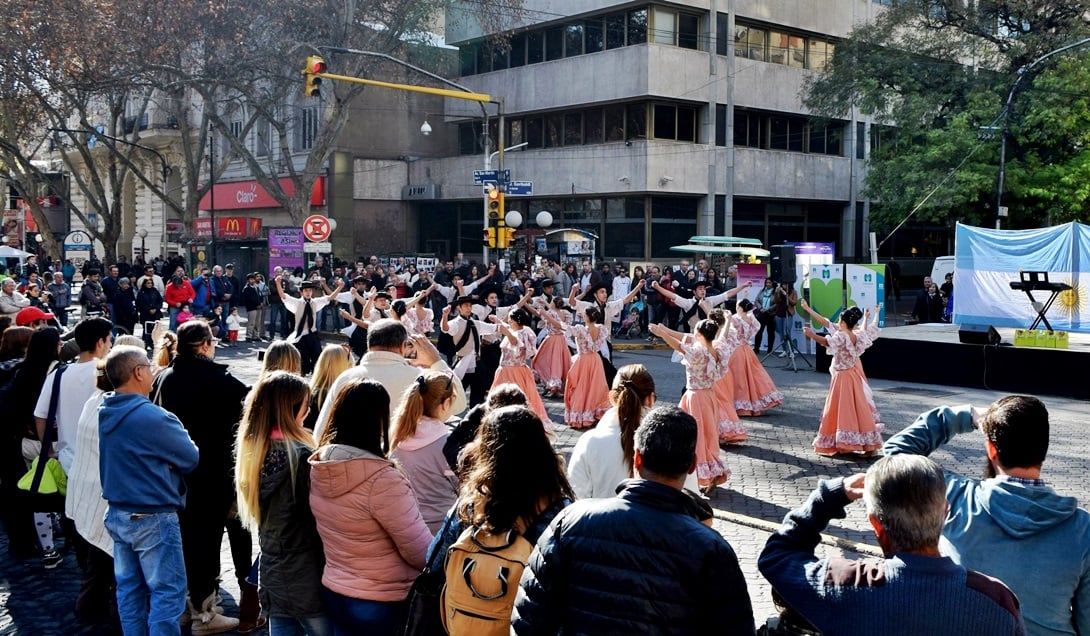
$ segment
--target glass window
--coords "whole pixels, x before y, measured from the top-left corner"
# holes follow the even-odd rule
[[[697,50],[699,47],[699,28],[700,18],[696,15],[683,13],[679,13],[677,26],[678,30],[678,34],[677,45],[682,48]]]
[[[527,34],[524,32],[513,35],[510,41],[510,67],[515,68],[523,66],[526,62]]]
[[[696,131],[697,113],[696,109],[690,107],[680,106],[677,109],[677,141],[696,142]]]
[[[559,113],[545,115],[545,148],[557,147],[562,146],[564,117]]]
[[[545,57],[546,61],[561,59],[563,56],[563,49],[565,32],[563,27],[556,27],[545,30]]]
[[[584,25],[585,45],[584,49],[587,54],[601,51],[605,49],[605,33],[604,18],[598,17],[585,21]]]
[[[769,46],[769,62],[780,64],[787,64],[788,42],[788,34],[781,32],[771,31],[768,38]]]
[[[787,150],[794,152],[803,152],[805,145],[805,133],[806,127],[804,118],[795,117],[788,118],[788,126],[789,124]]]
[[[832,62],[833,57],[835,48],[835,44],[827,41],[826,46],[826,57],[825,64],[827,65]]]
[[[486,73],[492,71],[492,65],[491,46],[484,42],[482,42],[475,47],[476,55],[476,67],[477,73]]]
[[[644,201],[642,197],[629,197],[621,199],[606,199],[605,204],[605,222],[603,254],[608,258],[640,259],[644,257],[645,226]]]
[[[805,39],[799,36],[789,36],[787,40],[788,50],[787,64],[792,67],[805,68]]]
[[[527,33],[527,64],[534,64],[544,61],[544,33],[541,31],[531,31]]]
[[[603,108],[604,116],[604,126],[607,142],[620,141],[624,141],[629,138],[625,136],[625,109],[624,105],[610,105]]]
[[[790,133],[790,125],[787,117],[779,116],[771,116],[769,119],[770,132],[769,141],[769,148],[775,150],[787,150]]]
[[[491,46],[492,52],[492,70],[503,70],[508,68],[508,44],[504,42],[496,42]]]
[[[460,75],[466,76],[475,74],[476,51],[475,52],[476,45],[472,44],[467,44],[460,48],[459,53],[459,63]]]
[[[677,254],[670,251],[671,246],[687,243],[689,237],[696,234],[696,224],[698,200],[678,197],[651,197],[651,223],[655,230],[651,234],[652,246],[651,258],[677,258]]]
[[[462,155],[471,155],[483,151],[478,149],[480,122],[476,123],[467,123],[459,124],[458,129],[458,135],[459,153]]]
[[[677,124],[676,109],[673,105],[659,104],[655,104],[653,112],[654,136],[657,139],[676,139],[677,133]]]
[[[647,42],[647,22],[648,18],[646,8],[628,12],[627,29],[627,46],[642,44]]]
[[[831,124],[826,127],[826,154],[834,156],[842,156],[842,143],[845,132],[845,125],[839,124]]]
[[[863,122],[856,122],[856,152],[856,159],[865,159],[865,152],[866,148],[865,135],[866,124]],[[872,126],[872,137],[873,135],[873,128]]]
[[[728,47],[729,27],[729,16],[725,13],[716,13],[716,30],[715,34],[716,40],[716,53],[719,55],[726,55]]]
[[[564,146],[581,145],[583,142],[583,124],[581,111],[580,112],[568,113],[564,115],[564,133],[563,142]]]
[[[826,140],[826,128],[815,121],[809,127],[809,143],[808,152],[818,154],[826,154],[827,147]]]
[[[565,57],[572,57],[584,54],[583,41],[583,22],[578,22],[569,24],[564,27],[565,37]]]
[[[603,143],[605,140],[605,133],[603,125],[603,109],[598,108],[588,110],[584,112],[584,143],[591,144]]]
[[[542,117],[530,117],[525,120],[526,132],[526,137],[525,141],[528,142],[528,148],[540,148],[544,147],[544,121]]]
[[[813,39],[809,39],[809,54],[807,67],[815,70],[824,71],[827,59],[826,46],[826,42],[821,40]]]
[[[660,7],[653,8],[653,36],[652,41],[659,44],[675,45],[677,41],[676,12]]]
[[[640,138],[647,139],[647,104],[629,104],[626,109],[626,139]]]
[[[523,121],[522,119],[514,119],[512,120],[507,120],[508,125],[507,136],[507,144],[512,146],[517,145],[526,141],[525,136]]]
[[[736,46],[735,55],[759,61],[768,61],[767,45],[768,33],[766,30],[748,26],[738,25],[736,28]]]
[[[722,104],[717,104],[715,110],[715,144],[718,146],[726,146],[727,128],[727,106]],[[734,124],[737,126],[737,122]]]
[[[746,111],[735,110],[734,121],[734,146],[747,147],[756,145],[750,141],[749,131],[751,123],[751,114]]]
[[[626,15],[622,12],[607,15],[605,19],[606,21],[606,49],[612,49],[619,48],[625,46]]]

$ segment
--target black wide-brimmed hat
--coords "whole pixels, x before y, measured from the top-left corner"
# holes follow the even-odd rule
[[[391,294],[383,290],[384,291],[377,291],[374,295],[375,299],[383,298],[387,300],[392,300]]]
[[[472,304],[476,303],[476,299],[471,296],[461,296],[456,298],[455,298],[451,305],[455,307],[465,304]]]
[[[585,297],[592,297],[596,295],[598,290],[603,289],[611,291],[610,286],[604,283],[598,283],[598,284],[591,286],[589,290],[586,292]]]
[[[540,285],[542,287],[554,286],[558,283],[556,280],[549,278],[541,280]]]
[[[311,289],[319,289],[320,287],[318,284],[311,281],[305,281],[299,285],[300,290]]]

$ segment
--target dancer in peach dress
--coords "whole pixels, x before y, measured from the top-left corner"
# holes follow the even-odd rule
[[[532,367],[544,389],[546,396],[553,397],[563,393],[566,379],[572,363],[572,357],[567,342],[565,330],[573,323],[573,313],[565,308],[564,298],[555,297],[550,304],[537,306],[535,310],[538,316],[546,313],[555,320],[544,320],[547,335],[538,347],[538,351],[532,363]]]
[[[600,352],[607,342],[610,328],[602,326],[602,312],[596,307],[590,307],[585,310],[586,325],[574,325],[565,327],[573,336],[577,350],[567,377],[564,393],[565,421],[569,427],[578,429],[592,427],[611,406],[609,398],[609,387],[605,380],[604,367]],[[560,324],[546,314],[541,314],[555,327]]]
[[[686,371],[686,390],[681,399],[679,406],[695,418],[698,424],[697,439],[697,476],[702,494],[708,494],[718,485],[727,481],[731,472],[720,458],[719,437],[719,425],[723,418],[720,400],[714,388],[716,382],[728,373],[728,362],[733,349],[737,345],[726,337],[719,337],[719,326],[714,320],[706,319],[699,322],[691,339],[682,339],[682,335],[659,324],[650,325],[651,333],[662,339],[682,356]]]
[[[537,388],[529,363],[537,350],[535,345],[536,335],[529,326],[531,319],[530,313],[525,308],[518,308],[508,314],[506,323],[493,316],[492,321],[497,323],[500,331],[504,336],[500,343],[501,356],[491,389],[506,383],[516,384],[526,395],[528,407],[541,418],[547,430],[551,429],[552,423]]]
[[[872,393],[859,363],[859,358],[878,336],[878,325],[868,325],[863,313],[858,307],[850,307],[841,313],[839,323],[835,324],[813,310],[803,299],[799,305],[831,333],[826,336],[816,335],[808,324],[803,330],[807,337],[826,347],[832,357],[830,389],[824,407],[818,433],[812,445],[819,455],[830,456],[845,453],[852,453],[866,456],[873,455],[882,445],[881,431],[883,427]],[[862,330],[857,333],[855,328],[863,318]],[[875,311],[875,322],[879,314]]]
[[[730,360],[730,376],[733,386],[733,404],[738,416],[758,416],[764,411],[782,404],[783,397],[751,347],[737,347]],[[737,304],[738,313],[731,318],[734,336],[743,343],[748,343],[760,328],[760,324],[752,314],[753,304],[746,298]]]

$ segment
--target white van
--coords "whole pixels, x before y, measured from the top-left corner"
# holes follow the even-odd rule
[[[942,256],[936,258],[932,267],[930,275],[932,280],[936,285],[941,286],[945,280],[946,273],[954,273],[955,256]]]

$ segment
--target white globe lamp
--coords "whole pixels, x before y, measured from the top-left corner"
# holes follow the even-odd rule
[[[504,220],[507,226],[514,227],[518,227],[523,223],[523,218],[520,212],[516,211],[510,211],[505,214]]]
[[[536,216],[536,223],[541,227],[549,227],[553,221],[553,217],[549,211],[539,211]]]

